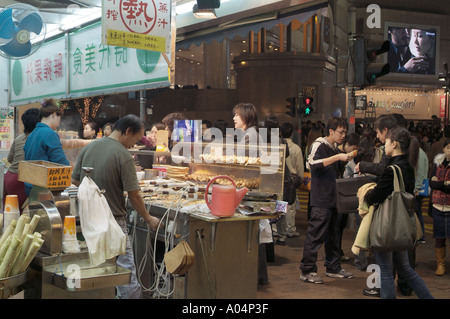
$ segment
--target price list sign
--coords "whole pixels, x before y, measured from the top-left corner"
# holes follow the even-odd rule
[[[63,167],[59,168],[49,168],[48,170],[47,181],[47,185],[49,188],[60,187],[69,187],[71,184],[71,176],[72,168],[70,167]]]
[[[171,20],[171,0],[103,0],[102,13],[102,43],[108,45],[126,47],[166,53],[170,52]]]

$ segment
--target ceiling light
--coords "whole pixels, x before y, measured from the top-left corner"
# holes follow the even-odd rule
[[[217,18],[216,14],[214,9],[199,9],[197,4],[196,3],[193,7],[193,13],[196,18],[201,19],[213,19]]]

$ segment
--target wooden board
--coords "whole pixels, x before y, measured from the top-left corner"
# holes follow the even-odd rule
[[[71,180],[72,168],[73,167],[46,161],[21,161],[19,164],[19,169],[18,180],[24,182],[34,185],[52,189],[63,189],[71,185]]]

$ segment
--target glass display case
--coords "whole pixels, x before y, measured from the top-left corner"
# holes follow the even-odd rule
[[[265,193],[276,194],[278,201],[282,199],[284,179],[286,146],[282,145],[265,144],[256,146],[236,144],[225,144],[200,142],[196,143],[180,142],[175,144],[170,153],[163,153],[159,155],[168,157],[164,163],[158,160],[157,152],[141,150],[130,150],[135,157],[137,166],[146,163],[142,168],[150,168],[148,163],[153,163],[153,167],[167,165],[167,177],[177,180],[189,181],[198,185],[205,185],[214,177],[220,175],[227,175],[235,181],[237,187],[246,187],[252,191]],[[217,183],[230,183],[230,181],[218,178]],[[150,158],[145,159],[146,155]]]

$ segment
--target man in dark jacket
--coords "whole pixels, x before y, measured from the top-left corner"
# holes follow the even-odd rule
[[[377,137],[383,145],[384,145],[386,135],[389,130],[394,128],[398,126],[398,123],[396,119],[393,115],[380,115],[375,122],[374,125],[377,135]],[[380,162],[376,163],[363,161],[359,162],[355,167],[356,172],[371,174],[376,176],[380,176],[384,172],[388,159],[384,151],[384,146],[383,147],[383,154]]]
[[[339,216],[336,209],[336,179],[340,171],[344,169],[346,162],[354,158],[352,153],[342,153],[337,149],[337,145],[343,142],[348,129],[348,124],[345,119],[339,118],[333,118],[328,121],[327,129],[328,135],[324,138],[319,138],[312,144],[310,154],[307,163],[311,172],[311,180],[310,203],[312,208],[304,244],[303,256],[300,266],[301,271],[300,280],[312,283],[323,283],[322,279],[318,276],[316,263],[318,251],[325,242],[325,257],[326,276],[337,278],[351,278],[354,276],[340,267],[340,262],[341,258],[339,230]]]

